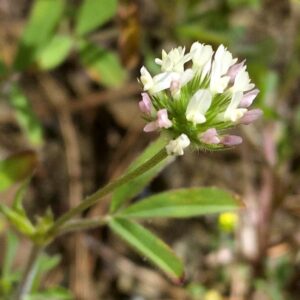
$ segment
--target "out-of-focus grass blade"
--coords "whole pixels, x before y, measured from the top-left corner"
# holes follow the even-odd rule
[[[25,179],[30,176],[37,165],[37,161],[38,162],[36,153],[33,151],[26,151],[13,155],[4,160],[0,161],[0,192],[8,188],[15,183],[19,182]]]
[[[252,8],[258,8],[262,5],[261,1],[257,0],[228,0],[227,2],[230,8],[232,9],[236,9],[241,7]]]
[[[40,292],[36,292],[29,294],[31,295],[26,296],[25,300],[46,300],[44,299],[51,300],[70,300],[74,299],[74,298],[71,293],[66,289],[62,287],[53,287],[55,288],[50,288],[44,291]]]
[[[14,108],[17,120],[27,137],[30,142],[33,146],[40,146],[43,142],[43,130],[41,125],[34,112],[33,111],[31,106],[28,100],[20,88],[16,85],[14,85],[11,90],[10,97],[10,102]]]
[[[81,42],[80,47],[80,55],[81,61],[86,68],[88,73],[92,79],[101,83],[107,86],[112,87],[120,86],[124,81],[126,77],[125,71],[123,68],[117,55],[113,52],[100,47],[95,44],[88,42]]]
[[[0,59],[0,79],[5,76],[7,72],[7,68],[4,62],[3,62],[1,58]]]
[[[23,200],[27,191],[28,186],[30,182],[31,178],[29,175],[22,183],[18,189],[15,195],[14,200],[12,207],[13,209],[24,216],[26,216],[26,213],[23,206]]]
[[[57,267],[61,260],[61,257],[58,255],[50,256],[46,254],[42,254],[39,258],[37,262],[35,275],[32,286],[32,291],[34,292],[38,291],[38,289],[43,278],[45,274]]]
[[[186,37],[192,39],[204,41],[209,43],[222,44],[228,44],[228,43],[231,39],[231,38],[228,32],[224,32],[207,29],[200,25],[201,24],[195,23],[197,24],[184,24],[177,27],[176,30],[177,35],[180,36]]]
[[[22,70],[31,64],[34,60],[38,52],[42,46],[46,44],[53,33],[55,29],[63,14],[65,6],[65,0],[36,0],[33,5],[31,11],[30,15],[29,20],[22,35],[18,51],[16,56],[14,65],[17,70]]]
[[[72,47],[73,43],[71,37],[67,36],[59,35],[55,35],[39,54],[38,59],[38,63],[41,69],[46,70],[52,69],[58,66],[65,60],[69,53]]]
[[[126,219],[118,218],[113,218],[109,223],[109,227],[118,235],[125,241],[134,248],[144,257],[148,259],[155,265],[169,276],[169,277],[178,282],[182,281],[184,273],[183,265],[181,261],[168,246],[161,240],[152,233],[146,229],[142,226],[132,221]]]
[[[167,165],[170,160],[166,159],[151,169],[147,172],[116,189],[113,194],[112,199],[110,206],[110,212],[113,213],[119,209],[123,205],[125,201],[129,200],[133,197],[140,193],[151,180]],[[165,138],[161,137],[147,147],[143,153],[130,165],[127,172],[128,172],[138,167],[157,153],[164,147],[166,143]]]
[[[75,31],[77,35],[84,35],[100,26],[106,22],[114,16],[116,12],[117,6],[117,0],[84,0],[80,8],[79,9]]]
[[[16,255],[17,248],[19,244],[19,243],[18,239],[16,235],[10,231],[8,231],[6,237],[6,246],[5,255],[3,260],[2,271],[2,276],[3,278],[8,277],[13,273],[12,271],[12,267],[14,259]]]
[[[124,217],[137,218],[169,217],[176,218],[184,218],[216,213],[233,210],[243,207],[242,202],[229,192],[216,188],[191,188],[189,189],[184,189],[174,190],[157,194],[149,197],[126,208],[120,212],[120,216]]]

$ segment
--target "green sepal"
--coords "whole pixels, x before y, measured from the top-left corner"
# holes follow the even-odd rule
[[[47,234],[49,230],[52,226],[54,222],[54,216],[52,211],[51,208],[48,208],[45,214],[45,215],[37,217],[36,228],[36,232],[33,238],[33,239],[36,243],[41,244],[45,243],[48,238]]]
[[[19,232],[31,238],[35,233],[35,228],[27,217],[27,216],[22,213],[21,214],[17,211],[8,207],[3,204],[0,203],[0,211],[7,219],[10,224]]]

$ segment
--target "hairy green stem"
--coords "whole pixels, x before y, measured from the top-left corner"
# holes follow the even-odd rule
[[[114,181],[109,183],[100,189],[90,196],[86,197],[79,205],[71,209],[60,217],[56,221],[50,229],[49,234],[50,237],[54,237],[62,226],[68,221],[76,215],[82,212],[88,208],[94,205],[101,200],[104,196],[108,194],[118,187],[130,181],[146,172],[152,168],[167,157],[168,155],[164,147],[163,149],[158,152],[158,153],[141,165],[135,169],[127,173]]]
[[[57,236],[65,233],[74,231],[95,228],[103,225],[108,221],[108,217],[94,219],[89,219],[85,220],[81,219],[71,221],[74,216],[80,213],[99,202],[103,197],[111,192],[118,187],[136,178],[149,170],[165,159],[168,155],[164,147],[158,153],[135,169],[127,173],[114,181],[109,183],[90,196],[86,197],[79,205],[71,209],[59,218],[55,222],[48,232],[48,243]],[[14,300],[24,300],[32,288],[32,284],[35,274],[37,261],[44,248],[44,245],[38,245],[34,244],[20,283],[15,294]]]
[[[78,219],[72,220],[64,224],[59,230],[58,235],[62,235],[68,233],[76,231],[93,229],[102,226],[106,224],[108,220],[107,216],[100,219],[99,217],[95,218],[85,219]]]
[[[30,291],[32,287],[33,280],[36,272],[36,264],[39,257],[42,252],[43,248],[43,246],[38,245],[34,244],[32,247],[31,252],[20,283],[18,287],[17,288],[14,300],[24,300]]]

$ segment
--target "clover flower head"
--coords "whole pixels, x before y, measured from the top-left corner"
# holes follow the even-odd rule
[[[161,68],[161,72],[153,77],[144,66],[142,67],[140,81],[143,86],[142,100],[138,103],[144,118],[147,122],[144,132],[159,130],[167,133],[171,139],[166,148],[169,155],[183,155],[184,149],[191,145],[196,149],[219,150],[234,146],[242,143],[242,137],[228,134],[228,130],[240,124],[249,125],[262,115],[262,111],[258,109],[249,109],[259,92],[251,81],[244,61],[240,62],[221,44],[214,53],[212,46],[194,42],[187,54],[184,47],[173,48],[170,52],[162,51],[162,57],[154,60]]]

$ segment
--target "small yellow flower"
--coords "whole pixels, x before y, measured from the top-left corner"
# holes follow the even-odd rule
[[[218,291],[214,290],[210,290],[205,294],[204,299],[205,300],[222,300],[223,298]]]
[[[232,212],[226,212],[221,214],[220,213],[218,222],[219,224],[219,228],[223,231],[228,232],[232,232],[235,228],[237,224],[238,220],[238,216],[236,213]]]

